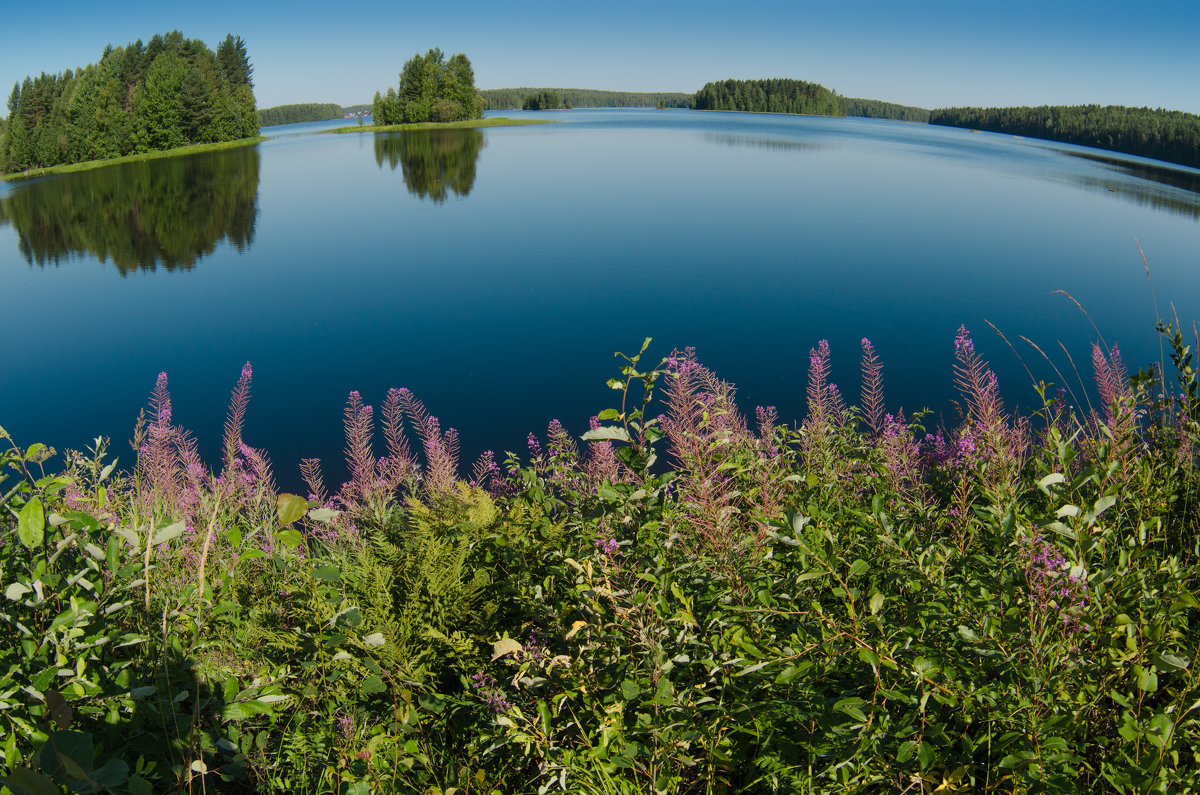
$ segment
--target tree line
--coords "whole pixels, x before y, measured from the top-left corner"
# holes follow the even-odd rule
[[[214,52],[198,39],[186,39],[178,30],[122,47],[107,47],[98,63],[52,75],[44,73],[15,85],[7,102],[8,117],[0,138],[0,171],[19,171],[168,149],[191,144],[220,142],[255,136],[259,126],[253,91],[252,68],[243,40],[230,34]]]
[[[543,89],[533,94],[529,95],[521,106],[523,110],[551,110],[574,107],[571,103],[563,101],[558,93],[549,89]]]
[[[454,54],[447,59],[441,49],[433,48],[423,56],[418,54],[405,63],[400,73],[398,89],[388,88],[386,96],[376,91],[372,105],[374,124],[381,125],[427,122],[444,122],[478,118],[482,116],[483,101],[475,87],[473,68],[464,53]]]
[[[575,107],[655,107],[661,104],[665,107],[689,107],[692,99],[692,94],[679,92],[630,92],[569,88],[545,88],[519,87],[515,88],[485,89],[480,91],[488,109],[498,110],[522,108],[529,97],[545,92],[556,94],[562,103]]]
[[[931,110],[923,108],[903,105],[879,100],[859,98],[846,98],[846,115],[854,117],[876,118],[919,122],[924,123],[929,121]]]
[[[1092,147],[1163,160],[1193,167],[1200,167],[1200,116],[1180,111],[1093,104],[1078,106],[1053,106],[990,108],[964,107],[937,109],[931,112],[929,123],[1026,136]]]
[[[257,110],[259,122],[262,126],[267,126],[306,122],[331,120],[341,118],[345,115],[346,110],[340,105],[333,103],[299,103],[275,106]]]
[[[695,94],[692,107],[703,110],[744,111],[833,116],[846,116],[847,104],[845,98],[819,84],[794,79],[774,78],[761,80],[729,80],[708,83]]]

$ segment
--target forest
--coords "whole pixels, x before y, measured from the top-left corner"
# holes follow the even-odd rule
[[[264,126],[328,120],[342,118],[346,111],[342,106],[334,103],[298,103],[275,106],[257,110],[259,123]]]
[[[424,55],[417,54],[405,63],[400,73],[399,89],[388,88],[385,96],[376,91],[372,105],[372,116],[376,125],[386,125],[427,122],[445,122],[479,118],[483,110],[483,101],[475,86],[474,71],[465,53],[454,54],[447,59],[441,49],[433,48]]]
[[[1163,160],[1193,167],[1200,167],[1200,116],[1180,111],[1094,104],[1078,106],[1048,106],[995,108],[965,107],[937,109],[931,112],[929,123],[1019,135],[1081,145]]]
[[[799,80],[775,78],[762,80],[729,80],[708,83],[696,93],[691,107],[702,110],[741,111],[801,114],[809,115],[847,116],[847,100],[819,84]]]
[[[214,52],[198,39],[186,39],[178,30],[121,47],[107,47],[98,63],[52,75],[44,73],[15,85],[7,102],[8,117],[0,142],[0,174],[169,149],[192,144],[221,142],[256,136],[259,127],[252,81],[253,69],[242,38],[229,34]]]
[[[928,109],[871,99],[857,98],[846,98],[846,116],[856,117],[876,118],[919,122],[924,123],[929,121],[930,113]]]
[[[558,93],[549,89],[544,89],[527,96],[521,107],[524,110],[552,110],[574,107],[571,103],[563,101]]]
[[[543,88],[522,87],[516,88],[485,89],[480,91],[486,103],[486,109],[521,109],[528,97],[544,92],[550,92],[558,95],[562,103],[578,108],[587,107],[655,107],[662,103],[667,107],[689,108],[692,94],[677,92],[631,92],[570,88]]]

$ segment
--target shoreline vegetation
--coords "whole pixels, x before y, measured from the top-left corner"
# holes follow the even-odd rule
[[[51,175],[84,171],[125,163],[138,162],[199,153],[224,150],[257,144],[265,140],[266,136],[256,136],[249,138],[211,143],[192,144],[171,149],[157,150],[105,159],[79,162],[4,174],[0,174],[0,180],[9,181],[20,181]]]
[[[214,51],[198,39],[186,39],[178,30],[120,47],[107,46],[98,63],[56,74],[43,74],[14,85],[7,103],[8,116],[0,125],[0,173],[28,172],[39,169],[174,149],[195,144],[210,144],[254,138],[260,132],[252,83],[253,69],[242,38],[229,34]]]
[[[300,462],[308,495],[280,493],[267,454],[246,441],[253,370],[248,362],[233,386],[219,459],[210,470],[173,407],[166,373],[160,374],[134,430],[134,463],[119,470],[104,438],[49,469],[55,451],[0,434],[0,675],[5,783],[17,792],[92,791],[419,792],[838,793],[850,791],[1043,792],[1183,792],[1200,788],[1200,382],[1190,350],[1194,329],[1159,323],[1169,363],[1130,375],[1116,346],[1092,345],[1093,399],[1038,383],[1042,407],[1027,415],[1004,406],[995,375],[964,327],[953,338],[952,370],[963,413],[948,427],[888,413],[883,362],[863,338],[857,407],[829,380],[831,351],[823,340],[808,352],[807,417],[789,425],[770,406],[743,413],[734,389],[685,348],[660,359],[621,354],[613,401],[577,439],[556,420],[503,461],[487,452],[464,475],[457,438],[409,389],[389,389],[376,410],[351,391],[343,413],[349,481],[326,488],[319,459]]]
[[[562,123],[551,119],[514,119],[502,117],[482,118],[443,122],[423,122],[388,124],[355,125],[335,128],[321,131],[323,133],[333,133],[338,134],[368,132],[384,132],[422,130],[469,129],[492,127],[523,126],[532,125]]]

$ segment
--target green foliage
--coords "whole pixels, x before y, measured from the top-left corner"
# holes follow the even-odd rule
[[[938,109],[931,112],[930,123],[1047,139],[1148,157],[1200,168],[1200,116],[1180,111],[1116,106],[1085,105],[1081,106],[1052,106],[993,108],[966,107]]]
[[[374,124],[385,125],[431,122],[447,122],[480,118],[483,110],[483,101],[475,87],[474,72],[469,60],[463,53],[456,54],[447,59],[441,50],[433,48],[423,56],[418,54],[404,64],[400,74],[399,90],[388,88],[386,96],[376,93],[372,107]]]
[[[702,110],[712,110],[787,113],[812,115],[843,116],[847,114],[846,99],[823,86],[799,80],[778,78],[761,80],[729,80],[708,83],[696,93],[691,107]]]
[[[557,93],[551,90],[543,90],[527,96],[521,106],[523,110],[555,110],[563,108],[565,104],[560,98]]]
[[[100,61],[76,71],[25,79],[9,96],[10,120],[0,143],[0,172],[22,171],[154,151],[193,144],[226,141],[257,136],[258,126],[251,80],[252,70],[242,40],[229,35],[214,54],[199,40],[186,40],[177,30],[164,36],[156,34],[146,46],[140,40],[123,48],[107,48]]]
[[[39,445],[0,452],[0,731],[1,778],[12,791],[160,792],[241,782],[263,792],[1064,792],[1177,792],[1200,788],[1200,676],[1197,672],[1200,396],[1192,349],[1174,324],[1161,326],[1176,380],[1121,375],[1112,355],[1096,348],[1097,373],[1112,372],[1101,412],[1081,418],[1047,398],[1036,428],[987,401],[988,372],[961,331],[957,378],[966,391],[964,424],[945,439],[915,440],[921,426],[842,405],[822,384],[828,346],[811,352],[810,414],[798,427],[782,426],[764,409],[753,432],[739,414],[732,389],[685,350],[651,365],[648,339],[608,384],[620,397],[579,444],[555,423],[527,461],[481,462],[472,483],[398,480],[396,497],[376,511],[343,511],[272,491],[267,503],[229,492],[213,477],[178,498],[205,521],[193,530],[146,521],[152,506],[132,486],[150,477],[145,467],[127,478],[105,460],[103,443],[50,476],[40,468],[53,452]]]
[[[628,92],[570,88],[525,88],[484,89],[480,91],[488,109],[514,109],[522,107],[527,97],[545,92],[553,93],[559,96],[563,104],[569,107],[689,107],[692,98],[691,94],[675,92]]]
[[[879,100],[856,98],[846,98],[846,116],[890,119],[925,123],[929,121],[931,111],[927,109],[888,102]]]
[[[346,112],[341,106],[333,103],[299,103],[275,106],[257,110],[258,122],[264,126],[328,120],[342,118]]]

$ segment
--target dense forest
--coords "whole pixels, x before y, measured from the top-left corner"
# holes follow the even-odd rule
[[[925,123],[929,121],[931,110],[873,99],[855,98],[846,98],[846,116],[912,121]]]
[[[113,264],[121,275],[140,270],[188,270],[225,239],[241,250],[253,242],[257,212],[260,155],[256,147],[238,147],[195,155],[125,163],[72,175],[71,179],[38,180],[27,183],[0,200],[0,225],[11,224],[18,234],[20,251],[31,266],[56,265],[75,256],[91,256]]]
[[[1122,152],[1200,168],[1200,116],[1179,111],[1118,106],[1085,105],[996,108],[961,107],[932,110],[929,123],[1033,137]]]
[[[544,89],[527,96],[521,107],[524,110],[551,110],[574,107],[571,103],[564,102],[558,93],[549,89]]]
[[[423,56],[418,54],[405,63],[401,71],[398,90],[389,87],[385,96],[376,91],[372,107],[373,122],[378,125],[429,122],[444,122],[478,118],[482,115],[483,101],[476,89],[473,69],[468,58],[462,52],[446,58],[441,49],[433,48]]]
[[[264,126],[328,120],[342,118],[346,111],[340,105],[332,103],[299,103],[275,106],[257,111],[259,123]]]
[[[847,100],[821,85],[800,80],[775,78],[762,80],[729,80],[708,83],[696,93],[692,107],[702,110],[744,111],[834,116],[845,116],[847,112]]]
[[[190,144],[223,142],[257,135],[259,123],[255,108],[251,67],[242,38],[228,35],[214,53],[199,39],[185,39],[179,30],[121,47],[107,47],[98,63],[52,75],[44,73],[14,86],[7,103],[8,119],[0,145],[0,172],[25,170],[174,148]]]
[[[655,107],[662,103],[668,107],[689,107],[692,95],[678,92],[628,92],[570,88],[543,88],[522,87],[518,88],[485,89],[480,91],[488,109],[513,109],[522,108],[527,98],[542,92],[551,92],[558,95],[562,102],[576,108],[585,107]]]

